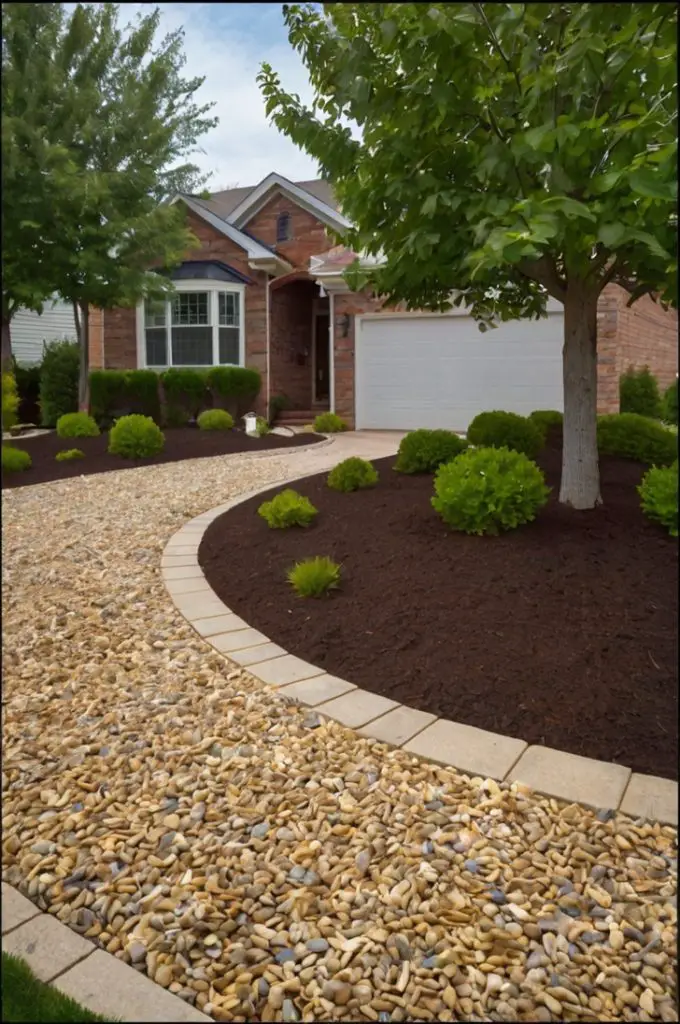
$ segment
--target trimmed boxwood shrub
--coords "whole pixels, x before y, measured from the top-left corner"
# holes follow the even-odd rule
[[[301,495],[292,489],[288,488],[274,496],[271,500],[262,503],[258,509],[258,513],[268,524],[270,528],[279,529],[293,526],[308,527],[318,513],[318,511],[307,497]]]
[[[678,459],[670,467],[653,467],[648,470],[637,489],[641,497],[641,504],[643,511],[650,519],[663,525],[673,537],[678,537]]]
[[[656,419],[660,418],[661,412],[661,401],[658,384],[655,377],[650,371],[648,365],[636,370],[631,366],[620,378],[619,383],[620,413],[632,413]]]
[[[15,426],[18,421],[17,415],[19,403],[19,399],[16,380],[12,373],[6,372],[2,374],[2,425],[3,431],[9,431],[11,427]]]
[[[524,454],[531,458],[535,457],[542,448],[544,441],[542,430],[533,422],[527,418],[515,413],[500,411],[489,411],[477,415],[468,426],[467,437],[469,444],[481,447],[507,448]]]
[[[109,440],[108,451],[124,458],[144,458],[156,456],[164,447],[164,435],[158,426],[151,418],[137,414],[123,417],[115,423],[109,434]]]
[[[678,378],[668,387],[664,393],[662,403],[662,419],[669,424],[678,425]]]
[[[379,478],[378,473],[373,466],[370,461],[357,457],[349,457],[338,464],[331,470],[327,478],[327,485],[332,489],[346,493],[375,486]]]
[[[57,453],[55,457],[56,461],[60,462],[77,460],[85,457],[85,453],[81,450],[77,448],[72,448],[74,449],[63,450]]]
[[[40,392],[40,380],[41,366],[37,364],[28,366],[20,365],[13,356],[13,369],[19,398],[18,423],[31,423],[36,425],[40,424],[40,406],[39,402]]]
[[[347,423],[341,417],[334,413],[328,412],[317,415],[313,424],[315,433],[328,433],[341,432],[347,430]]]
[[[255,369],[246,367],[218,366],[207,371],[207,386],[214,399],[253,399],[258,395],[261,388],[261,374]]]
[[[432,505],[450,528],[470,534],[497,535],[534,519],[538,511],[547,502],[549,491],[540,468],[522,453],[501,446],[468,450],[452,461],[439,467],[435,477],[435,496],[431,499]]]
[[[678,441],[677,434],[656,421],[641,415],[632,413],[601,415],[597,423],[597,443],[600,454],[631,459],[650,465],[669,466],[676,460],[678,452],[677,445]]]
[[[3,472],[14,472],[23,471],[31,467],[33,461],[27,451],[7,445],[2,445],[2,468]]]
[[[98,423],[109,426],[113,420],[122,416],[135,413],[150,416],[157,421],[160,419],[159,375],[153,370],[93,370],[90,374],[90,411]]]
[[[406,434],[400,443],[394,468],[400,472],[409,474],[434,472],[441,464],[455,457],[467,448],[467,441],[451,431],[440,429],[419,429]]]
[[[179,368],[171,368],[160,374],[165,404],[181,408],[185,410],[191,418],[197,418],[201,411],[210,406],[210,396],[207,384],[208,370],[202,370]]]
[[[55,341],[46,345],[40,375],[40,404],[42,425],[46,427],[54,427],[58,419],[64,414],[78,411],[79,353],[78,343],[69,341]]]
[[[197,425],[201,430],[210,431],[228,431],[233,429],[234,421],[230,413],[225,410],[219,409],[204,410],[197,418]]]
[[[338,587],[340,579],[341,566],[326,556],[317,556],[297,563],[287,573],[287,578],[299,596],[306,597],[319,597]]]
[[[93,418],[86,413],[82,412],[66,413],[58,419],[56,426],[57,436],[61,438],[86,437],[92,437],[99,436],[100,432],[98,425]]]
[[[545,441],[549,436],[558,429],[561,430],[563,426],[563,413],[556,410],[536,410],[529,414],[528,419],[541,430]]]

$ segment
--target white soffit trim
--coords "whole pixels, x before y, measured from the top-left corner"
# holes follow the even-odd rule
[[[241,227],[260,209],[270,197],[270,193],[276,189],[281,191],[303,208],[317,216],[320,220],[336,228],[348,228],[352,225],[344,216],[325,203],[287,179],[275,173],[270,173],[230,214],[230,221],[235,225]]]
[[[181,200],[189,209],[246,251],[249,259],[259,259],[276,260],[278,256],[270,250],[264,247],[242,232],[232,224],[217,216],[199,203],[184,195],[180,194],[171,200],[171,204]]]

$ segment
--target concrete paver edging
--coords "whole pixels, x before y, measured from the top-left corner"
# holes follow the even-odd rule
[[[174,604],[196,631],[216,650],[265,685],[331,719],[358,730],[361,734],[471,775],[523,783],[545,796],[611,810],[618,810],[634,818],[648,818],[677,826],[678,784],[671,780],[635,774],[627,767],[540,746],[529,746],[525,741],[439,718],[360,688],[294,656],[240,618],[213,592],[198,563],[198,549],[209,524],[233,507],[273,488],[271,483],[214,508],[187,522],[170,540],[163,551],[161,573]],[[313,472],[287,477],[282,486],[318,475],[323,466]]]

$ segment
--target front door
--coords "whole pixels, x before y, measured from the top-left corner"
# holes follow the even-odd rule
[[[316,315],[315,320],[314,355],[314,401],[319,402],[327,400],[330,394],[329,379],[329,335],[330,319],[328,313],[321,313]]]

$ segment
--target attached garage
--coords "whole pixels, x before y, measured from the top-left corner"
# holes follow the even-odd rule
[[[539,320],[516,320],[482,333],[473,318],[457,311],[445,314],[377,314],[356,317],[355,345],[356,429],[409,430],[421,428],[446,428],[463,431],[478,412],[496,409],[526,414],[536,409],[563,409],[562,371],[563,315],[559,304],[550,304],[548,316]]]

